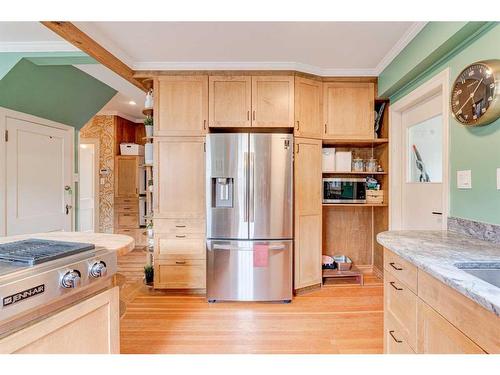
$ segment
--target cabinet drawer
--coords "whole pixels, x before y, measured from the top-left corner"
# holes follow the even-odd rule
[[[181,265],[174,265],[163,262],[157,262],[155,269],[155,288],[182,289],[204,289],[206,284],[206,266],[204,261],[199,261],[196,263]]]
[[[205,259],[206,251],[206,245],[205,236],[202,234],[157,234],[155,237],[155,251],[159,259],[178,259],[176,258],[185,259]]]
[[[400,281],[401,281],[415,293],[417,293],[417,268],[413,265],[392,252],[384,248],[384,269],[388,271]]]
[[[138,198],[130,197],[115,197],[114,200],[114,204],[117,205],[125,204],[128,205],[138,205]]]
[[[115,216],[115,221],[116,227],[124,227],[135,228],[139,226],[139,218],[137,213],[116,213]]]
[[[399,324],[398,323],[396,318],[390,313],[386,313],[385,317],[384,332],[384,352],[387,354],[415,354],[415,352],[406,340]]]
[[[115,204],[114,208],[116,213],[138,213],[139,208],[138,203],[136,204]]]
[[[155,232],[159,233],[172,234],[205,234],[205,220],[195,219],[156,219],[154,224],[155,226]]]
[[[402,283],[396,278],[389,273],[386,273],[384,279],[384,311],[392,316],[393,320],[399,325],[399,336],[403,338],[405,342],[415,350],[416,346],[417,314],[417,297],[406,285]]]

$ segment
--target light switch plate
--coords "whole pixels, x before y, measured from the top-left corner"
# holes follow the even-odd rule
[[[496,173],[496,178],[497,184],[496,182],[497,188],[497,190],[500,190],[500,168],[497,168]]]
[[[471,175],[471,170],[460,170],[462,171],[457,171],[457,188],[460,189],[470,189],[472,188]]]

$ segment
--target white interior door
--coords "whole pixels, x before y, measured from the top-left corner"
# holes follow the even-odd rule
[[[8,133],[8,141],[6,145],[6,235],[11,235],[64,230],[69,232],[72,228],[71,194],[72,180],[72,132],[16,118],[8,117],[6,121],[6,129]]]
[[[445,150],[444,143],[445,135],[443,129],[442,96],[438,94],[429,99],[410,108],[402,113],[402,137],[401,144],[403,145],[402,162],[402,229],[413,230],[442,230],[444,218],[443,191],[443,174],[446,168],[443,157]]]
[[[98,187],[97,183],[98,163],[98,142],[91,140],[81,139],[79,149],[79,208],[78,212],[79,218],[79,230],[83,232],[91,232],[98,231],[98,217],[97,213],[98,203]]]

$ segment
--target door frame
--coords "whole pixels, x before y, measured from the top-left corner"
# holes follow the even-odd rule
[[[442,200],[443,204],[442,221],[442,229],[447,229],[447,219],[449,215],[449,141],[449,69],[448,67],[424,83],[390,106],[390,132],[391,146],[389,156],[390,179],[391,183],[390,196],[389,225],[390,230],[398,230],[402,229],[403,207],[403,184],[404,182],[402,157],[401,156],[404,149],[404,145],[402,141],[402,122],[403,113],[410,108],[423,102],[429,99],[437,94],[441,94],[442,102],[443,136],[443,161]]]
[[[73,193],[71,196],[71,205],[75,208],[75,180],[74,176],[75,166],[75,153],[74,149],[75,141],[75,132],[74,127],[25,113],[12,110],[4,107],[0,107],[0,236],[5,236],[7,229],[6,213],[7,207],[6,203],[7,185],[6,176],[7,166],[5,133],[7,126],[7,118],[17,119],[48,127],[50,127],[69,132],[71,141],[69,146],[71,158],[71,170],[70,179]],[[75,209],[73,209],[71,215],[71,230],[75,231]]]
[[[83,137],[79,139],[78,151],[79,149],[78,162],[79,162],[78,169],[79,176],[78,180],[79,186],[79,193],[80,191],[81,180],[80,177],[80,144],[93,144],[94,146],[95,159],[94,162],[95,165],[94,184],[94,232],[99,232],[99,222],[100,216],[99,212],[100,202],[100,172],[100,142],[99,138]],[[79,226],[78,230],[80,231],[81,227],[80,228],[81,221],[79,217],[78,219]],[[80,208],[80,197],[78,197],[78,205]]]

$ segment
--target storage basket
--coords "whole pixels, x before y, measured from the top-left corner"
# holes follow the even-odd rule
[[[366,190],[366,202],[372,204],[382,204],[384,199],[384,191],[382,190]]]
[[[138,144],[132,143],[121,143],[120,146],[120,151],[121,155],[131,155],[140,156],[144,155],[144,146]]]

